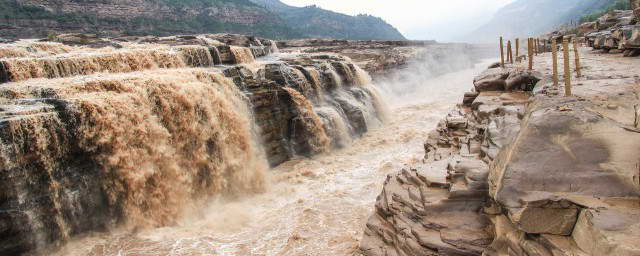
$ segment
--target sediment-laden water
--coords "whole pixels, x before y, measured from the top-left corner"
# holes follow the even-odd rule
[[[72,241],[56,254],[61,255],[350,255],[356,250],[366,219],[371,213],[375,199],[387,174],[403,166],[419,162],[423,157],[423,142],[428,133],[453,104],[460,102],[460,95],[469,89],[474,75],[484,69],[488,63],[484,61],[473,68],[435,77],[423,77],[412,81],[402,79],[402,94],[394,94],[389,80],[379,88],[382,93],[377,93],[375,86],[364,90],[369,97],[380,97],[385,99],[390,108],[387,123],[370,130],[360,138],[353,138],[345,134],[350,128],[336,119],[344,120],[336,109],[325,107],[331,102],[316,103],[300,100],[295,102],[300,112],[313,106],[317,115],[308,117],[314,132],[329,134],[336,133],[337,142],[349,146],[310,158],[301,158],[290,160],[266,173],[267,186],[264,193],[232,201],[220,200],[208,203],[206,207],[185,218],[180,219],[173,225],[161,228],[94,233]],[[316,122],[315,118],[333,120],[335,129],[321,129]],[[340,76],[336,75],[334,85],[341,86]],[[293,98],[301,98],[298,92],[291,92]],[[319,146],[325,146],[325,139],[319,139]],[[382,106],[372,106],[378,110]],[[331,68],[328,73],[335,73]]]

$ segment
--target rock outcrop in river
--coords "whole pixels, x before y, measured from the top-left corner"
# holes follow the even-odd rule
[[[279,51],[274,41],[259,38],[225,34],[161,37],[134,37],[105,39],[81,34],[67,34],[56,37],[53,42],[28,40],[0,46],[0,234],[0,254],[11,255],[54,248],[71,238],[88,232],[106,230],[119,226],[130,228],[172,225],[181,215],[198,209],[204,201],[214,197],[232,197],[264,190],[264,170],[296,156],[309,156],[347,145],[353,139],[384,120],[385,105],[367,74],[348,58],[330,54],[291,54],[279,58],[255,59]]]
[[[444,118],[425,143],[425,158],[422,164],[411,166],[387,177],[382,193],[378,196],[374,213],[368,221],[360,247],[364,255],[535,255],[553,256],[568,255],[639,255],[640,225],[640,172],[638,166],[640,138],[637,119],[637,81],[629,75],[637,71],[632,64],[619,62],[613,67],[610,60],[589,55],[583,63],[586,67],[572,98],[558,96],[562,88],[554,87],[548,77],[536,72],[527,72],[518,67],[491,68],[474,80],[475,91],[464,95],[464,102]],[[540,70],[548,70],[548,61],[536,66]]]

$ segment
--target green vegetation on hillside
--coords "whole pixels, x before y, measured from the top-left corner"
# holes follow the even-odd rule
[[[21,5],[15,0],[2,0],[0,4],[0,22],[5,21],[33,21],[46,20],[55,22],[64,28],[75,28],[74,32],[93,33],[102,36],[109,36],[115,31],[127,35],[155,35],[162,36],[179,34],[202,33],[235,33],[246,34],[276,39],[302,38],[303,34],[281,22],[268,22],[250,25],[231,23],[223,23],[210,16],[204,14],[193,16],[184,15],[180,20],[166,19],[159,17],[133,17],[129,19],[124,19],[108,17],[99,17],[90,13],[54,13],[38,6]],[[258,7],[247,0],[154,0],[160,1],[176,8],[197,4],[214,5],[224,3],[231,3],[253,7]],[[44,37],[55,31],[35,28],[32,37]],[[10,33],[4,36],[12,36]],[[9,26],[11,23],[6,22]]]
[[[42,6],[29,5],[17,0],[0,0],[0,37],[45,37],[51,33],[66,33],[70,32],[93,33],[101,36],[122,35],[156,35],[160,36],[180,34],[209,33],[239,33],[281,40],[313,37],[339,39],[358,39],[401,40],[405,39],[397,30],[380,18],[367,15],[350,16],[313,7],[300,8],[289,6],[277,0],[145,0],[167,13],[138,16],[134,13],[127,17],[112,17],[92,12],[65,12],[59,8],[64,1],[92,7],[93,1],[79,0],[62,0],[47,2]],[[136,3],[126,0],[101,0],[102,5],[126,6]],[[231,16],[220,17],[215,13],[232,11]],[[247,24],[246,19],[253,19],[251,24]],[[233,20],[237,16],[238,22]]]
[[[251,0],[256,4],[264,6],[277,13],[281,16],[288,25],[300,31],[304,31],[307,36],[315,38],[349,39],[356,40],[370,40],[374,39],[383,40],[405,40],[404,36],[396,29],[387,23],[382,19],[374,16],[363,14],[352,16],[325,10],[315,5],[298,8],[285,5],[278,1],[274,0],[267,1],[259,0]]]
[[[592,22],[596,20],[608,12],[612,11],[613,10],[629,10],[630,8],[630,2],[627,0],[617,0],[609,5],[605,8],[594,12],[587,15],[582,16],[580,20],[581,23],[588,22]]]
[[[254,5],[251,1],[247,0],[154,0],[152,1],[161,2],[171,6],[178,6],[176,7],[183,6],[191,6],[195,4],[200,4],[209,5],[219,3],[223,4],[228,3],[233,3],[241,5],[251,6],[255,6]]]

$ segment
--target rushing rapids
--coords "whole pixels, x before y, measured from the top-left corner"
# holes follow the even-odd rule
[[[0,71],[0,165],[1,169],[0,254],[42,253],[47,254],[79,236],[93,232],[150,230],[182,223],[185,217],[207,214],[202,208],[213,201],[240,197],[269,189],[264,170],[298,156],[310,156],[347,146],[364,133],[381,124],[386,112],[385,104],[367,74],[345,57],[318,54],[310,55],[287,54],[266,62],[255,58],[279,51],[274,41],[225,35],[205,35],[125,41],[92,48],[84,46],[37,42],[21,42],[15,45],[1,45]],[[89,250],[96,254],[111,254],[108,248]],[[84,255],[87,251],[70,253]]]
[[[352,139],[348,147],[310,158],[295,159],[280,165],[266,175],[272,186],[267,187],[265,193],[232,201],[215,201],[197,216],[181,220],[175,225],[159,229],[149,229],[134,233],[124,232],[101,233],[71,242],[57,255],[353,255],[357,248],[363,230],[386,175],[403,166],[420,162],[424,154],[422,147],[429,130],[437,125],[439,118],[448,111],[449,107],[460,100],[460,95],[467,90],[474,74],[482,70],[487,62],[474,68],[422,81],[420,101],[400,102],[390,102],[394,115],[390,116],[384,127],[371,130],[358,139]],[[321,120],[328,116],[326,108],[313,105]],[[444,82],[450,86],[443,87]]]

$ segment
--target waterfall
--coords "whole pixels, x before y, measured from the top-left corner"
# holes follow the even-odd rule
[[[370,75],[365,71],[363,69],[356,65],[352,65],[352,66],[355,71],[356,80],[357,84],[358,85],[362,87],[373,84],[372,83],[372,79]]]
[[[248,63],[253,63],[255,60],[252,52],[250,48],[243,47],[239,47],[232,46],[230,49],[235,60],[235,64]]]
[[[130,227],[153,227],[173,224],[179,216],[200,206],[195,203],[217,196],[234,196],[262,191],[267,161],[258,140],[248,100],[232,81],[216,72],[197,69],[162,71],[29,81],[4,85],[0,90],[0,95],[14,95],[5,100],[2,112],[11,111],[11,104],[24,104],[27,99],[51,96],[59,99],[54,102],[44,101],[36,104],[47,111],[30,115],[26,111],[39,108],[17,105],[15,118],[3,120],[1,142],[8,147],[0,148],[0,165],[14,173],[23,173],[28,176],[15,176],[9,183],[1,182],[9,199],[21,205],[31,203],[17,197],[39,198],[49,210],[36,212],[34,206],[15,205],[28,211],[30,224],[13,223],[11,229],[23,229],[34,237],[36,246],[49,243],[47,236],[63,241],[71,234],[76,234],[94,225],[108,225],[114,218]],[[28,180],[43,180],[36,189]],[[81,207],[81,203],[92,203],[91,207]]]
[[[343,87],[343,80],[340,76],[336,71],[334,67],[329,63],[324,63],[320,64],[319,68],[321,72],[325,75],[326,79],[327,89],[332,89],[339,88]]]
[[[180,52],[182,57],[185,64],[191,67],[206,67],[214,65],[214,60],[212,56],[208,47],[202,46],[194,46],[191,45],[187,46],[177,46],[176,49]]]
[[[210,46],[209,49],[211,55],[213,59],[213,63],[216,65],[218,65],[222,64],[221,54],[217,47],[215,46]]]
[[[73,48],[60,43],[41,42],[37,42],[29,45],[27,48],[30,52],[43,52],[49,54],[59,54],[72,52]]]
[[[277,45],[277,42],[273,40],[269,40],[270,43],[269,48],[271,53],[279,53],[279,49]]]
[[[11,45],[7,44],[0,44],[0,59],[5,58],[33,57],[39,57],[67,53],[73,51],[72,47],[64,45],[60,43],[23,41],[20,41],[15,44]]]
[[[22,48],[17,48],[11,47],[13,48],[5,47],[0,47],[0,59],[5,58],[10,58],[25,57],[29,56],[29,52],[26,49]]]
[[[332,143],[335,147],[340,148],[348,146],[353,140],[352,137],[352,129],[346,121],[347,119],[344,113],[339,113],[337,109],[331,106],[317,107],[316,111],[320,117],[324,120],[324,128],[328,135],[328,136],[332,138]]]
[[[232,194],[261,190],[263,172],[267,165],[252,134],[251,114],[242,93],[227,79],[216,73],[194,72],[174,74],[179,77],[165,75],[139,81],[121,80],[96,82],[85,85],[95,90],[116,90],[126,92],[121,95],[108,95],[102,98],[91,97],[75,103],[80,107],[80,132],[84,137],[80,144],[90,152],[101,152],[95,159],[106,168],[107,174],[117,178],[104,186],[113,205],[124,205],[124,215],[135,224],[147,222],[153,225],[169,225],[179,213],[180,208],[192,198],[202,198],[222,194]],[[150,183],[156,186],[144,185]]]
[[[296,129],[294,130],[303,132],[306,134],[293,134],[294,137],[300,140],[308,142],[310,149],[297,150],[300,152],[309,151],[315,153],[322,153],[330,151],[330,145],[331,141],[327,135],[320,118],[313,108],[311,102],[299,92],[292,88],[285,87],[284,89],[291,97],[296,107],[299,116],[298,120],[303,129]],[[299,145],[300,148],[305,146]]]
[[[10,81],[22,81],[33,78],[53,78],[66,77],[78,75],[87,75],[101,72],[116,73],[139,71],[147,69],[164,68],[173,68],[186,67],[185,60],[195,65],[207,61],[207,56],[199,51],[186,50],[179,54],[172,51],[155,49],[151,50],[133,50],[117,51],[112,53],[92,54],[88,54],[72,56],[29,58],[13,58],[0,60],[5,71],[8,75]],[[195,56],[190,54],[195,52]]]
[[[10,47],[0,46],[0,54],[12,57],[0,58],[0,167],[11,174],[0,182],[8,215],[0,215],[0,226],[19,237],[17,241],[0,241],[0,253],[29,252],[57,247],[73,237],[94,231],[121,228],[126,230],[174,225],[183,216],[198,212],[201,207],[216,198],[230,198],[263,191],[268,164],[277,165],[296,156],[311,156],[349,145],[353,140],[384,119],[384,102],[367,74],[347,58],[338,56],[312,55],[270,63],[256,62],[251,48],[207,42],[208,46],[144,44],[122,42],[123,50],[107,47],[97,49],[51,43],[39,44],[32,42]],[[252,48],[260,54],[278,49],[274,41],[265,41],[262,49]],[[173,44],[169,37],[164,43]]]
[[[322,87],[322,83],[320,79],[320,74],[318,70],[314,68],[310,68],[306,67],[308,68],[304,68],[300,71],[303,71],[305,76],[307,77],[307,79],[312,86],[315,92],[317,100],[319,101],[323,101],[325,93],[323,88]]]
[[[371,103],[372,103],[377,114],[378,119],[383,122],[389,120],[389,111],[390,107],[387,105],[386,100],[383,99],[380,91],[377,87],[373,85],[371,76],[365,71],[357,65],[352,65],[355,70],[356,81],[357,85],[361,87],[368,93],[371,98]]]

